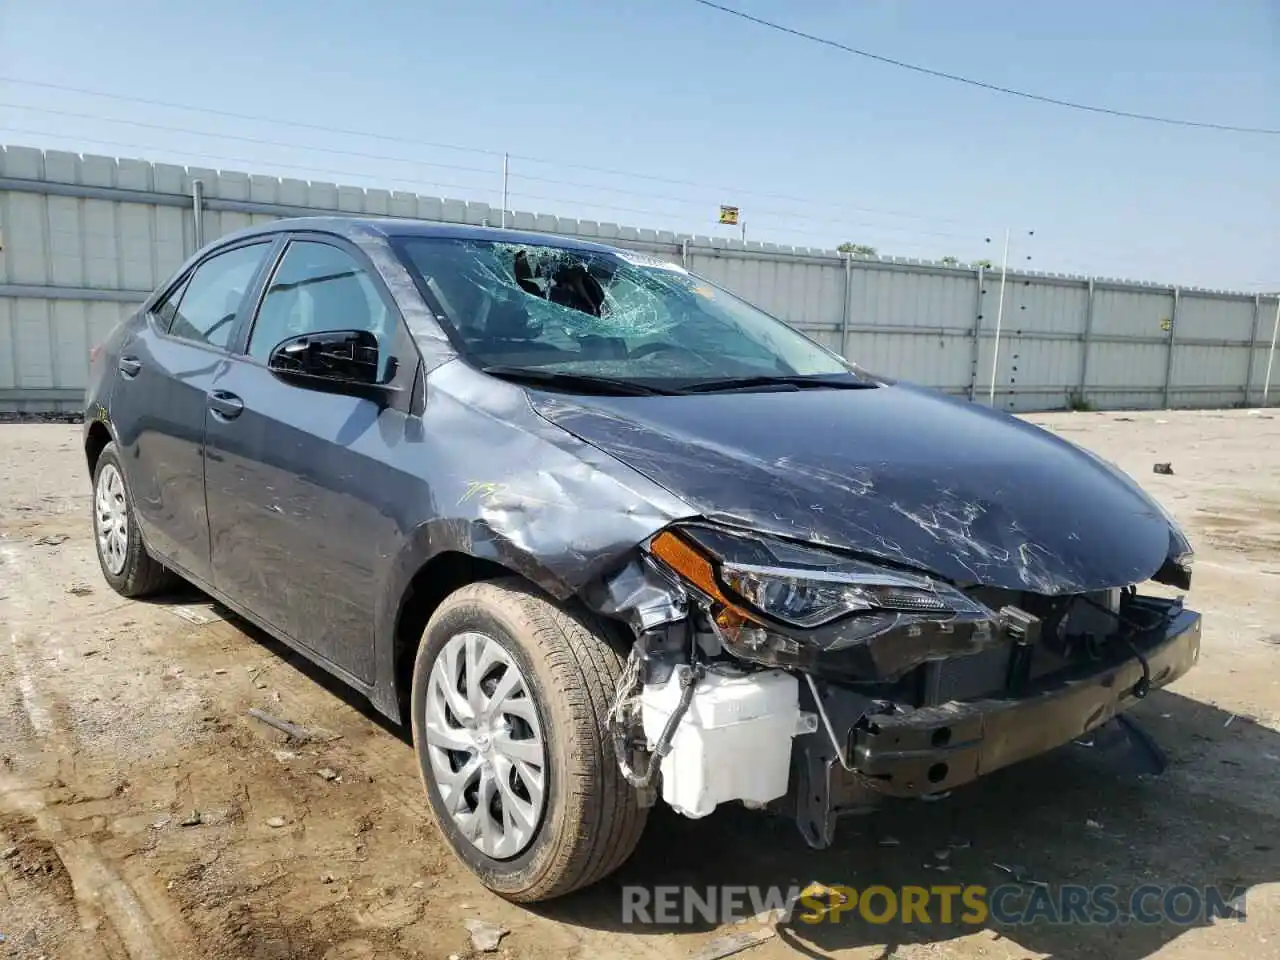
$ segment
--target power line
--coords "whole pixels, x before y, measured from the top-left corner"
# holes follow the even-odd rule
[[[131,150],[175,152],[200,160],[226,162],[290,171],[305,169],[311,173],[355,178],[402,185],[422,190],[426,184],[420,181],[325,167],[299,166],[293,164],[270,161],[259,161],[224,154],[182,150],[175,151],[171,148],[158,145],[94,137],[88,138],[45,130],[0,126],[2,132],[51,138],[57,140],[71,140]],[[622,207],[586,201],[521,194],[526,199],[575,204],[588,208],[617,210],[659,217],[677,216],[669,212],[629,207]],[[432,186],[474,193],[477,188],[458,184],[431,183]]]
[[[225,161],[281,170],[286,177],[306,168],[309,172],[399,184],[420,190],[426,185],[471,192],[475,186],[434,182],[427,184],[421,181],[339,169],[295,165],[273,161],[262,161],[222,154],[175,149],[157,145],[93,137],[86,137],[35,129],[0,126],[0,132],[44,137],[117,147],[125,149],[182,153],[195,159],[221,162]],[[674,212],[601,203],[581,198],[569,198],[521,193],[513,195],[524,199],[575,205],[584,209],[609,210],[658,217],[680,216]],[[890,244],[897,250],[928,250],[936,260],[937,243],[906,239],[893,239]],[[812,240],[813,234],[807,230],[782,223],[780,232]],[[782,215],[774,219],[789,220],[810,220],[847,226],[854,226],[847,221],[824,221],[800,215]],[[921,232],[909,236],[935,236],[965,239],[965,235]],[[829,248],[830,242],[824,241],[818,244],[811,242],[802,245]],[[889,227],[878,230],[898,230],[907,229]]]
[[[207,131],[112,117],[101,117],[96,115],[56,109],[4,102],[0,102],[0,108],[6,108],[89,120],[97,122],[114,123],[172,133],[180,133],[248,143],[335,154],[365,159],[399,162],[434,168],[477,173],[493,176],[500,174],[499,169],[449,164],[343,149],[291,143],[283,141]]]
[[[250,114],[246,114],[206,107],[196,107],[162,100],[106,93],[71,86],[4,76],[0,76],[0,81],[92,96],[126,102],[130,102],[251,121],[286,125],[328,133],[368,137],[387,141],[502,157],[502,151],[400,137],[323,125]]]
[[[251,160],[247,158],[184,150],[176,150],[172,147],[115,140],[96,137],[86,137],[33,129],[2,126],[0,130],[12,133],[99,144],[125,149],[180,153],[198,159],[291,170],[305,169],[297,165],[272,161]],[[311,172],[336,176],[361,178],[410,186],[419,192],[428,186],[455,190],[472,191],[477,189],[473,186],[389,177],[356,171],[306,166]]]
[[[57,109],[5,102],[0,102],[0,108],[55,115],[162,131],[284,148],[294,150],[324,153],[494,176],[500,171],[478,167],[419,160],[415,158],[320,146],[233,134],[218,133],[168,125]],[[706,205],[710,202],[704,197],[680,197],[600,184],[546,177],[512,171],[510,178],[674,202],[689,205]],[[814,217],[809,215],[752,206],[752,216],[771,215],[856,227],[902,232],[909,228],[885,226],[863,222]],[[946,237],[959,236],[953,233],[913,230],[914,233]],[[939,220],[940,223],[956,223],[950,220]],[[542,198],[557,200],[564,198]]]
[[[692,0],[703,6],[770,29],[881,63],[918,73],[1028,100],[1092,113],[1162,124],[1240,133],[1280,136],[1280,129],[1240,126],[1138,113],[1046,96],[1003,86],[930,68],[859,49],[840,42],[779,24],[709,0]]]
[[[710,202],[704,197],[680,197],[637,190],[538,176],[511,171],[508,176],[513,180],[519,180],[602,191],[684,204],[705,206]],[[749,212],[752,217],[763,216],[779,216],[847,226],[900,232],[907,230],[918,234],[945,237],[960,236],[954,233],[919,230],[910,227],[886,226],[842,218],[820,217],[763,207],[758,207],[753,204],[744,213]],[[922,217],[916,217],[922,221],[957,225],[959,221],[940,219],[935,221]]]
[[[810,215],[752,208],[743,214],[749,213],[751,223],[785,221],[798,221],[837,227],[846,230],[850,228],[882,233],[899,233],[914,237],[934,237],[946,239],[962,239],[971,238],[973,234],[919,230],[912,228],[861,223],[844,219],[818,217]],[[688,216],[676,212],[632,207],[597,201],[583,197],[569,198],[513,191],[510,196],[518,196],[528,200],[538,200],[561,203],[575,203],[630,213],[671,217]],[[652,199],[665,199],[656,196]]]
[[[198,160],[236,163],[291,172],[305,169],[311,173],[363,179],[406,186],[419,190],[429,186],[474,193],[477,187],[458,184],[421,181],[326,167],[300,166],[285,162],[252,160],[243,157],[198,151],[178,150],[160,145],[93,137],[88,138],[45,130],[6,126],[0,127],[3,132],[105,145],[124,149],[181,153]],[[522,193],[511,194],[522,198],[598,210],[607,210],[664,218],[682,216],[671,211],[604,203],[582,198],[571,198]],[[768,224],[781,220],[780,229],[809,237],[808,228],[794,226],[795,220],[854,227],[849,222],[796,215],[769,215],[764,222]],[[896,248],[932,249],[936,244],[901,239],[891,241]],[[939,236],[960,238],[959,234],[932,234],[928,232],[908,232],[907,237]],[[877,228],[883,231],[900,231],[907,228]],[[825,241],[821,246],[830,246]]]
[[[961,224],[961,221],[879,208],[871,208],[795,196],[665,177],[623,170],[541,158],[513,153],[511,159],[557,166],[568,169],[576,169],[609,175],[626,177],[680,186],[716,191],[722,196],[730,197],[745,196],[779,200],[787,202],[822,206],[834,210],[851,210],[856,212],[943,223]],[[520,176],[529,179],[545,179],[515,173],[511,176]]]
[[[752,212],[751,222],[759,224],[761,217],[767,224],[779,221],[800,221],[846,228],[855,227],[871,231],[904,233],[908,236],[919,237],[936,237],[950,239],[965,239],[971,235],[918,230],[902,227],[884,227],[868,224],[860,224],[845,220],[815,217],[802,214],[792,214],[767,211]],[[580,197],[575,199],[513,191],[509,196],[532,200],[560,203],[575,203],[594,208],[645,215],[669,217],[682,216],[677,212],[640,208],[597,201]]]
[[[66,85],[0,75],[1,82],[73,93],[130,103],[141,104],[210,115],[350,136],[364,137],[415,146],[474,153],[497,157],[504,156],[502,151],[308,123],[294,120],[182,104],[168,101],[100,92]],[[820,206],[833,210],[852,210],[857,212],[960,225],[960,221],[905,212],[835,203],[828,201],[710,183],[686,180],[510,152],[509,158],[535,163],[654,182],[716,191],[725,196],[758,197]]]
[[[427,162],[409,158],[230,134],[214,133],[159,124],[93,115],[68,111],[0,102],[0,107],[132,126],[170,132],[313,152],[330,153],[366,159],[395,162],[493,176],[497,171],[477,167]],[[752,208],[753,221],[806,221],[812,223],[870,230],[883,234],[899,234],[961,239],[964,235],[951,232],[921,230],[907,227],[884,225],[763,208]],[[511,177],[608,193],[619,193],[689,205],[705,205],[708,201],[703,199],[655,194],[602,185],[512,173]],[[572,204],[577,203],[605,209],[655,216],[678,217],[686,214],[602,203],[582,197],[572,198],[520,193],[526,199]],[[261,162],[247,158],[177,150],[197,157],[256,166]],[[96,142],[129,149],[148,150],[175,149],[99,138]],[[377,180],[379,176],[351,171],[311,167],[315,172],[348,177],[355,176]],[[9,127],[16,133],[72,139],[66,135],[46,131]],[[427,185],[470,191],[484,188],[426,181]],[[383,176],[388,181],[419,186],[425,182]],[[271,165],[287,167],[291,164],[262,161]]]

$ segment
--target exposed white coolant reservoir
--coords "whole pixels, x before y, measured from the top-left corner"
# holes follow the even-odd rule
[[[661,761],[663,799],[678,812],[693,819],[709,815],[719,803],[739,799],[755,806],[785,795],[788,786],[792,740],[796,734],[816,730],[817,716],[799,711],[797,678],[783,671],[735,672],[708,671],[697,683],[689,709],[678,724],[669,752]],[[676,671],[665,684],[646,685],[641,698],[643,727],[650,749],[659,741],[662,731],[681,700],[680,671]]]

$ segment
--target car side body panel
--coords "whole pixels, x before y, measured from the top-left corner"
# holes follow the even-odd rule
[[[242,355],[267,269],[248,293],[230,356],[169,338],[159,350],[196,350],[204,363],[171,362],[177,383],[195,384],[182,408],[200,422],[181,433],[185,459],[160,473],[171,478],[182,467],[185,528],[168,512],[155,513],[146,541],[153,554],[232,609],[358,688],[385,714],[399,720],[395,654],[396,626],[411,580],[433,559],[451,551],[501,564],[561,600],[575,593],[672,520],[695,516],[689,505],[613,457],[536,415],[523,388],[487,377],[461,362],[402,264],[377,232],[322,219],[270,225],[281,231],[327,235],[355,246],[376,269],[408,332],[398,360],[405,377],[403,394],[381,402],[289,385]],[[156,383],[146,409],[126,402],[117,413],[120,391],[110,339],[102,352],[103,375],[89,392],[86,415],[108,421],[135,447],[176,386]],[[216,389],[239,397],[245,409],[228,422],[207,412],[207,396]],[[270,231],[270,227],[236,233],[182,266],[174,280],[216,251]],[[126,467],[128,484],[157,501],[155,474]],[[175,549],[174,529],[202,535],[204,549]]]
[[[159,334],[145,315],[139,319],[111,362],[116,372],[113,390],[107,407],[142,535],[150,550],[200,577],[209,577],[209,545],[204,493],[203,437],[207,389],[224,358],[216,351]],[[120,363],[138,364],[132,377],[118,370]]]
[[[413,504],[413,516],[403,516],[397,552],[384,558],[377,577],[381,590],[374,620],[377,654],[376,705],[394,716],[394,637],[401,604],[411,580],[428,562],[446,552],[456,552],[503,565],[561,600],[621,563],[639,543],[671,522],[696,515],[686,503],[607,454],[548,423],[534,412],[522,387],[494,380],[457,361],[445,364],[428,377],[419,433],[400,445],[398,462],[404,477],[432,477],[430,485],[422,480],[417,495],[399,502]]]

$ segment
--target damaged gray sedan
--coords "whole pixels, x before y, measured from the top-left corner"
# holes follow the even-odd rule
[[[693,818],[732,802],[793,818],[809,845],[829,845],[838,819],[889,798],[936,795],[1081,737],[1188,670],[1198,658],[1201,618],[1178,602],[1138,592],[1148,580],[1188,589],[1192,550],[1176,523],[1126,475],[1080,448],[1000,413],[868,373],[711,283],[652,256],[542,235],[395,220],[285,219],[223,238],[199,252],[93,352],[84,434],[99,560],[107,582],[126,597],[158,592],[181,576],[353,686],[390,719],[409,724],[434,819],[456,853],[494,891],[521,902],[553,898],[605,878],[632,854],[656,799]]]

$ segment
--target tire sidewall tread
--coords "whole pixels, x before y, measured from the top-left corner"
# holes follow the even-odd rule
[[[138,598],[153,594],[171,586],[176,577],[149,554],[143,542],[127,478],[115,442],[111,441],[101,450],[93,471],[91,501],[91,526],[95,551],[104,578],[117,593],[130,598]],[[113,465],[119,474],[124,488],[126,513],[128,522],[126,559],[124,567],[119,574],[113,573],[107,566],[98,542],[97,511],[97,496],[99,477],[108,464]]]
[[[595,882],[617,869],[636,847],[647,815],[635,791],[620,774],[609,734],[607,715],[623,660],[608,641],[605,626],[584,611],[565,609],[522,581],[512,578],[471,584],[450,595],[433,614],[425,630],[415,663],[411,713],[414,743],[433,818],[458,857],[492,890],[509,899],[525,903],[550,899]],[[499,861],[487,857],[464,838],[441,805],[421,732],[429,672],[447,640],[466,630],[477,630],[501,642],[516,661],[532,689],[549,755],[546,804],[537,834],[528,848],[511,860]]]

